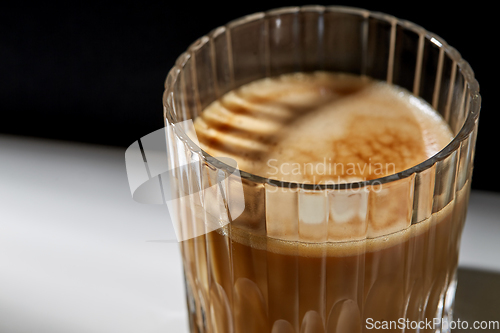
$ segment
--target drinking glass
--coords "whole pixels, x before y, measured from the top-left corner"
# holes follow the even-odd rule
[[[190,327],[191,332],[273,332],[367,332],[383,321],[398,325],[389,327],[388,332],[448,332],[443,321],[451,320],[457,279],[456,275],[460,241],[468,204],[480,105],[479,86],[468,63],[440,37],[415,24],[386,14],[348,7],[303,6],[276,9],[243,17],[215,29],[195,42],[179,57],[166,80],[163,100],[171,178],[171,189],[180,199],[175,203],[179,232],[185,236],[181,244]],[[316,70],[347,73],[371,77],[405,89],[429,103],[445,120],[454,136],[453,140],[434,156],[411,168],[382,178],[346,184],[300,184],[270,179],[239,170],[222,158],[211,156],[201,149],[185,123],[196,119],[204,108],[227,92],[254,80],[294,72],[310,72]],[[422,323],[430,321],[434,324],[423,327]]]

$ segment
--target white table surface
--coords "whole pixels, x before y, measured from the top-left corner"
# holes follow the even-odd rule
[[[160,333],[169,332],[182,333],[188,331],[181,262],[178,247],[165,206],[139,204],[132,200],[128,185],[124,159],[124,149],[12,136],[0,135],[0,332],[17,333]],[[473,191],[461,246],[460,266],[500,272],[500,220],[500,194]]]

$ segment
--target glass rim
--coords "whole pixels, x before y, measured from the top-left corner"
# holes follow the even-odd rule
[[[238,171],[241,178],[255,183],[268,184],[275,187],[294,189],[299,188],[306,190],[337,190],[361,188],[372,185],[380,185],[406,178],[429,169],[438,162],[444,160],[460,147],[461,142],[466,139],[473,130],[478,119],[481,106],[481,97],[479,91],[479,84],[469,63],[463,59],[460,53],[442,38],[435,34],[412,22],[387,14],[355,7],[341,6],[329,6],[308,5],[304,6],[283,7],[247,15],[236,19],[214,29],[191,44],[186,51],[179,56],[167,76],[164,87],[163,101],[165,126],[169,122],[176,136],[180,138],[193,151],[201,151],[203,159],[218,169],[223,169],[231,174]],[[416,165],[399,172],[370,180],[332,184],[310,183],[302,183],[290,181],[282,181],[253,174],[240,169],[238,170],[207,153],[190,138],[180,126],[175,126],[179,121],[173,111],[175,108],[168,98],[174,94],[173,87],[180,73],[193,54],[213,38],[236,26],[275,15],[307,13],[314,12],[320,13],[329,12],[349,13],[362,16],[366,19],[370,17],[389,22],[394,25],[402,26],[422,35],[444,51],[455,62],[459,72],[464,76],[468,89],[468,111],[463,124],[459,131],[447,145],[434,155]]]

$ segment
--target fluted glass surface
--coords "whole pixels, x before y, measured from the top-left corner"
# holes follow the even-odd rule
[[[174,180],[172,191],[187,192],[223,175],[221,195],[213,197],[202,191],[197,198],[186,197],[178,202],[182,223],[187,227],[199,228],[204,219],[219,219],[224,228],[181,242],[191,332],[270,332],[275,333],[302,332],[369,332],[369,321],[415,322],[451,319],[456,285],[456,272],[460,239],[468,203],[480,104],[479,87],[467,62],[441,38],[412,23],[384,14],[343,7],[304,6],[278,9],[241,18],[216,29],[196,41],[179,58],[167,77],[164,96],[165,121],[172,126],[168,133],[168,149]],[[403,87],[431,104],[448,123],[455,137],[451,143],[430,159],[405,171],[376,180],[349,184],[328,185],[294,184],[264,178],[241,171],[243,199],[231,189],[230,167],[198,149],[178,123],[196,118],[207,105],[229,91],[251,81],[290,72],[321,70],[365,75]],[[448,332],[438,324],[432,328],[394,327],[386,332]],[[245,211],[233,220],[228,210],[229,200],[245,200]],[[188,164],[197,166],[186,173],[174,166]]]

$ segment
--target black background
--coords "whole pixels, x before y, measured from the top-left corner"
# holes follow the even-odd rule
[[[252,1],[222,2],[209,1],[200,3],[186,1],[164,2],[139,2],[116,5],[93,4],[77,5],[73,3],[4,6],[0,11],[0,133],[22,135],[126,147],[141,137],[163,126],[161,99],[164,79],[178,56],[197,38],[233,19],[256,12],[284,6],[312,4],[292,1],[268,1],[264,3]],[[312,3],[326,5],[344,5],[384,12],[414,22],[439,35],[458,50],[471,65],[481,86],[483,100],[476,154],[473,189],[500,191],[500,182],[494,171],[498,141],[497,125],[499,118],[495,103],[495,89],[498,72],[498,31],[496,9],[475,1],[457,2],[444,6],[435,1],[400,1],[398,7],[392,2],[355,1],[340,1],[333,3]]]

